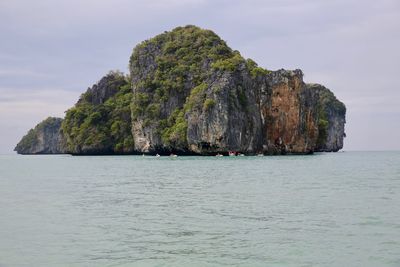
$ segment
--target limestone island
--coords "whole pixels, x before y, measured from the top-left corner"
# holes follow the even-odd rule
[[[64,119],[49,117],[30,130],[14,148],[20,154],[116,155],[121,154],[227,155],[231,152],[248,155],[305,154],[316,152],[336,152],[343,147],[346,108],[330,90],[319,84],[306,84],[301,70],[282,70],[272,71],[259,67],[253,60],[243,58],[239,52],[230,48],[221,38],[212,31],[190,25],[165,32],[141,43],[135,47],[129,61],[129,76],[117,71],[111,71],[81,95],[75,106],[66,111]]]

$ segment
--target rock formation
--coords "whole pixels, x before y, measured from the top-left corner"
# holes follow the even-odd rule
[[[22,154],[60,154],[65,152],[64,146],[64,142],[62,136],[60,132],[62,122],[61,118],[48,117],[48,118],[38,124],[35,128],[30,130],[21,140],[14,149],[17,153]]]
[[[206,154],[231,150],[254,152],[259,146],[261,129],[259,113],[255,104],[255,88],[250,71],[258,66],[254,64],[250,67],[237,51],[233,51],[212,31],[200,29],[192,26],[177,28],[171,32],[164,33],[142,43],[135,48],[130,61],[130,67],[133,89],[133,103],[132,132],[135,143],[135,149],[140,152],[191,153]]]
[[[130,76],[125,76],[118,72],[111,72],[85,92],[74,107],[67,111],[60,131],[64,145],[64,153],[85,154],[169,153],[210,155],[232,151],[248,154],[306,154],[318,151],[337,151],[343,147],[345,115],[345,106],[326,88],[321,85],[304,83],[302,70],[289,71],[285,70],[271,71],[261,68],[251,59],[244,59],[239,52],[231,49],[214,32],[193,26],[177,28],[145,41],[135,47],[129,62]]]

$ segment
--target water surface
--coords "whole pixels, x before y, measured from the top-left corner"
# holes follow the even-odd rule
[[[77,157],[65,155],[54,156],[0,156],[0,266],[234,266],[400,266],[400,152],[344,152],[320,154],[308,156],[246,157],[180,157],[173,159],[166,157],[117,156]]]

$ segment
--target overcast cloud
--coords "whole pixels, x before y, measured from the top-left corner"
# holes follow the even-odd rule
[[[305,72],[305,82],[318,82],[330,88],[347,107],[345,150],[373,150],[400,149],[400,93],[398,86],[400,66],[400,0],[339,0],[329,1],[307,0],[259,0],[247,1],[203,0],[141,1],[119,0],[0,0],[0,153],[10,153],[20,138],[31,128],[48,116],[63,116],[65,110],[75,103],[79,95],[111,69],[118,69],[127,73],[129,57],[134,46],[140,42],[166,30],[189,24],[211,29],[223,38],[232,48],[240,51],[244,57],[252,58],[261,66],[274,70],[281,68],[293,69],[300,68]]]

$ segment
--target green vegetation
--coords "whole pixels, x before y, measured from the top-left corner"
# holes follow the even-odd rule
[[[202,107],[206,96],[205,92],[208,87],[207,83],[204,82],[199,85],[192,89],[192,90],[189,96],[186,101],[185,105],[184,106],[184,111],[187,112],[194,110],[198,110]]]
[[[140,81],[138,88],[142,88],[152,93],[155,93],[156,100],[165,102],[170,94],[176,92],[183,92],[185,89],[185,83],[190,83],[194,87],[200,84],[207,74],[207,70],[203,68],[206,61],[214,62],[218,60],[231,58],[234,54],[224,41],[219,38],[215,33],[209,30],[205,30],[190,25],[185,27],[179,27],[170,32],[166,32],[142,43],[135,48],[130,60],[131,74],[141,76],[141,70],[139,64],[140,58],[153,55],[154,50],[160,51],[154,59],[154,62],[157,66],[156,70],[152,72],[150,77],[146,77]]]
[[[186,135],[187,129],[187,123],[184,117],[184,111],[182,110],[176,109],[169,117],[164,123],[161,136],[164,144],[172,148],[181,149],[185,148],[187,145]]]
[[[213,107],[214,107],[216,103],[214,99],[206,99],[203,105],[203,110],[208,111]]]
[[[262,68],[258,66],[256,62],[251,59],[247,59],[246,61],[246,65],[252,77],[255,78],[259,76],[261,76],[269,74],[271,71]]]
[[[245,63],[245,59],[242,57],[238,51],[234,51],[232,56],[227,58],[223,58],[218,60],[211,65],[213,69],[227,71],[233,72],[233,71],[237,70],[240,65],[241,64]]]
[[[187,123],[185,119],[185,114],[191,111],[203,109],[207,111],[212,108],[216,104],[214,99],[206,99],[205,91],[208,86],[206,83],[201,83],[201,84],[192,89],[190,95],[187,99],[185,103],[183,108],[179,109],[180,108],[175,109],[170,116],[166,120],[162,120],[159,125],[159,133],[160,131],[163,143],[171,147],[181,148],[185,148],[187,144],[186,136],[187,128]]]
[[[93,96],[90,90],[82,95],[81,98],[75,106],[67,111],[65,118],[62,124],[62,130],[67,142],[67,149],[72,153],[129,153],[133,151],[134,145],[131,132],[130,105],[132,98],[131,87],[127,78],[121,72],[111,72],[101,80],[106,83],[99,82],[97,86],[96,90],[109,90],[117,92],[99,104],[93,104],[100,101],[92,99]],[[106,87],[100,88],[102,86]]]

